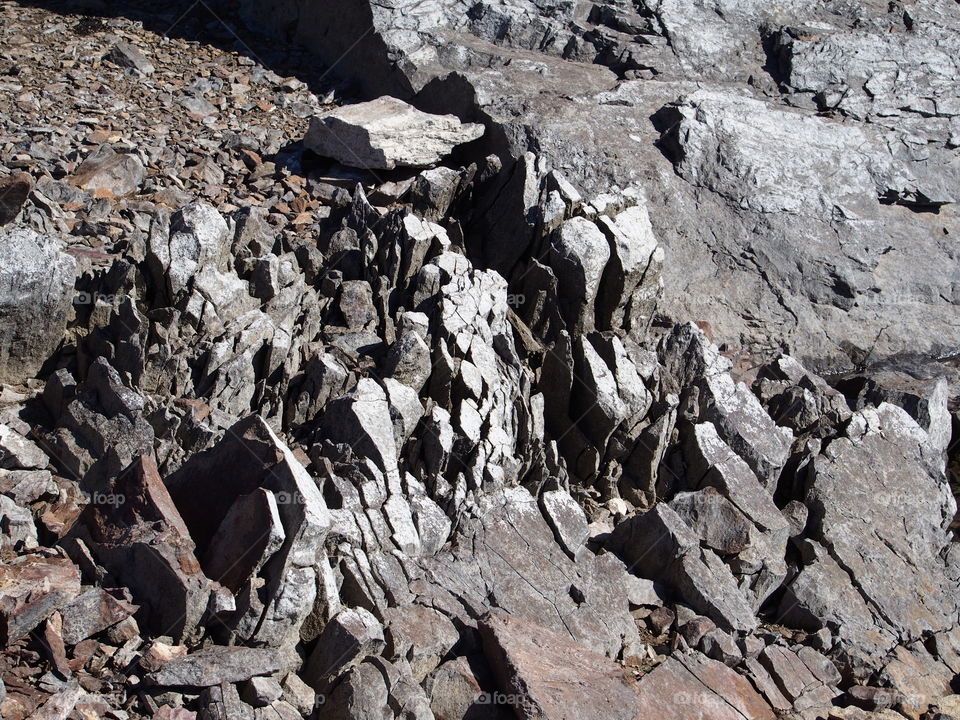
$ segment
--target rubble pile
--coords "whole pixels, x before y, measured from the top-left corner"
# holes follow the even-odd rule
[[[855,9],[817,0],[780,12],[749,4],[723,11],[683,2],[511,3],[257,3],[112,8],[97,2],[29,3],[0,1],[0,683],[0,716],[13,720],[604,719],[934,720],[960,717],[960,546],[954,537],[960,467],[957,363],[939,350],[959,346],[949,290],[924,298],[897,324],[877,294],[950,282],[957,177],[957,12],[933,1]],[[934,249],[926,267],[910,266],[910,254]],[[303,46],[255,34],[283,31]],[[647,145],[629,171],[630,143]]]

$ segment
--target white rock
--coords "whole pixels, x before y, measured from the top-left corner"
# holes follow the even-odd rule
[[[388,170],[398,166],[429,167],[450,153],[455,146],[478,139],[484,132],[483,126],[478,124],[463,124],[454,115],[434,115],[422,112],[400,100],[385,96],[375,100],[339,108],[313,119],[304,140],[305,147],[319,155],[332,158],[343,164],[353,167]]]

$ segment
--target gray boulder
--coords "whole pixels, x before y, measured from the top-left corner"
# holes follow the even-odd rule
[[[74,294],[74,282],[77,271],[77,261],[63,252],[57,240],[25,228],[14,228],[0,232],[0,383],[21,383],[37,374],[62,341]]]
[[[463,124],[453,115],[433,115],[423,112],[396,98],[384,96],[372,101],[342,107],[312,119],[310,127],[304,139],[304,146],[319,155],[333,158],[347,166],[376,170],[390,170],[396,167],[428,167],[437,163],[451,152],[457,145],[475,140],[483,134],[485,128],[476,124]]]

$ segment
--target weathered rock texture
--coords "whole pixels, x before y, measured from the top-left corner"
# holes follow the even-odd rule
[[[468,720],[666,717],[683,719],[950,718],[960,675],[957,409],[956,330],[957,12],[941,2],[877,3],[509,2],[242,2],[246,21],[305,41],[306,51],[177,6],[79,18],[23,4],[0,6],[0,168],[10,191],[0,253],[0,713],[5,719],[222,720]],[[235,7],[211,3],[226,20]]]

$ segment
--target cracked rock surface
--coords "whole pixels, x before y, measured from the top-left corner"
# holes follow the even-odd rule
[[[0,0],[0,716],[17,720],[321,720],[636,719],[945,720],[960,716],[960,595],[957,287],[960,6],[948,0],[795,3],[608,0],[589,2],[420,0],[169,3]]]

